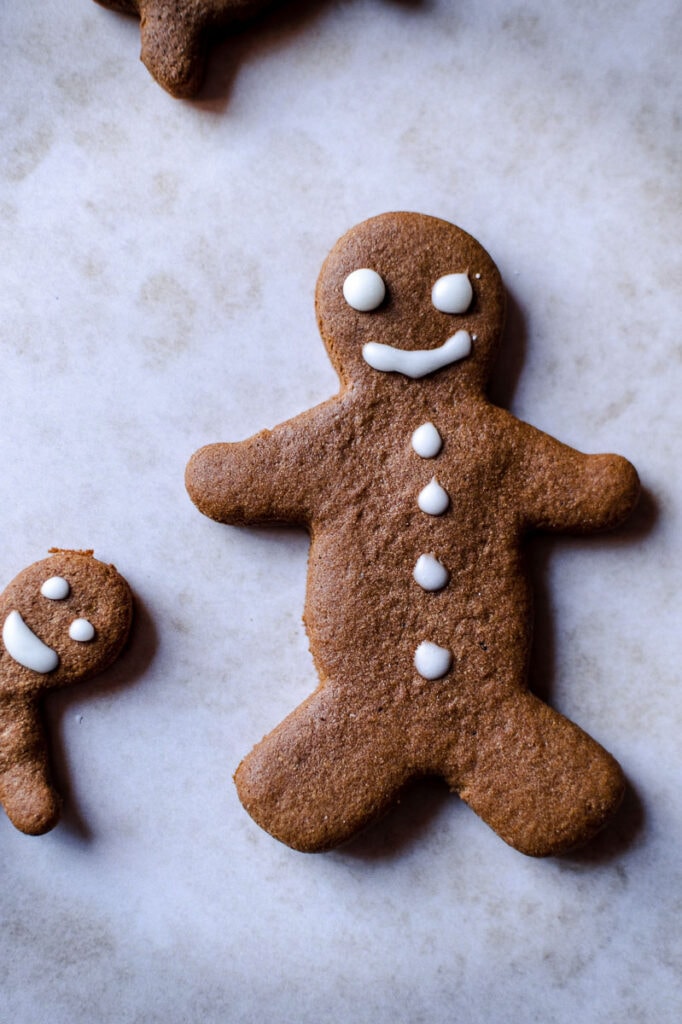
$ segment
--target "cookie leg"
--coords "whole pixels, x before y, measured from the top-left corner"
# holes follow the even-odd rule
[[[374,732],[340,703],[335,704],[326,690],[319,690],[259,743],[238,767],[235,778],[239,796],[245,808],[258,824],[276,838],[293,848],[305,852],[318,852],[336,847],[349,839],[371,821],[382,814],[408,777],[408,770],[401,766],[401,751],[388,730],[372,726]]]
[[[49,774],[46,741],[37,708],[32,702],[11,700],[0,705],[0,801],[15,827],[26,834],[39,835],[49,831],[58,822],[61,803],[59,797],[49,782]]]
[[[611,755],[577,726],[529,693],[518,693],[481,718],[476,737],[476,756],[471,767],[458,770],[454,765],[446,775],[451,785],[482,819],[513,847],[528,855],[544,856],[562,853],[590,839],[617,809],[623,796],[625,784],[621,768]]]

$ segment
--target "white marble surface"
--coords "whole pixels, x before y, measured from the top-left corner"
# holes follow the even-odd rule
[[[679,334],[680,18],[675,0],[577,0],[573,4],[460,0],[356,0],[300,5],[215,51],[208,86],[197,102],[172,101],[137,62],[138,25],[85,0],[0,8],[0,341],[2,353],[3,581],[51,547],[91,547],[125,573],[137,593],[138,617],[130,651],[104,678],[54,697],[47,706],[58,783],[67,800],[63,822],[45,838],[25,838],[0,817],[0,990],[12,1024],[164,1024],[529,1022],[677,1022],[682,1010],[680,582],[682,353]],[[344,851],[315,857],[293,853],[260,831],[240,807],[230,777],[241,755],[313,688],[314,680],[301,621],[307,542],[295,532],[228,529],[200,517],[183,493],[186,458],[203,442],[240,438],[323,400],[337,388],[314,322],[312,294],[320,263],[339,234],[364,217],[396,207],[432,213],[461,224],[489,248],[509,286],[513,309],[495,393],[518,414],[577,447],[626,453],[639,468],[647,495],[631,526],[616,537],[537,544],[538,634],[533,673],[536,688],[617,754],[632,784],[616,824],[579,855],[537,863],[514,852],[437,784],[416,788],[388,818]]]

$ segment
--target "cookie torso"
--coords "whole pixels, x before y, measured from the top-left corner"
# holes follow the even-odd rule
[[[327,471],[337,482],[313,528],[305,613],[313,652],[321,674],[332,679],[340,677],[361,696],[396,707],[396,716],[408,725],[414,719],[399,706],[421,693],[431,701],[437,688],[462,688],[472,679],[479,695],[489,680],[498,688],[523,678],[527,647],[529,597],[518,554],[520,520],[517,505],[506,500],[514,487],[513,459],[504,459],[509,446],[506,415],[476,401],[455,409],[412,400],[406,394],[404,404],[373,404],[361,397],[348,403],[353,408],[347,418],[348,441],[340,443],[336,466]],[[435,644],[452,653],[454,667],[446,685],[432,680],[427,687],[414,666],[414,653],[422,642]],[[442,448],[436,457],[423,458],[414,450],[411,440],[414,429],[431,422],[442,438]],[[429,556],[442,566],[448,581],[436,590],[425,589],[413,576],[421,556]],[[447,509],[435,515],[419,507],[419,495],[434,482],[447,496]],[[493,493],[493,501],[480,501],[481,490]],[[337,440],[343,436],[336,422]]]

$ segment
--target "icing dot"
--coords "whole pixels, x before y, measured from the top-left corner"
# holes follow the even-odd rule
[[[350,307],[361,312],[369,312],[380,306],[383,301],[386,291],[384,281],[376,271],[366,268],[361,268],[354,271],[346,277],[343,286],[343,296]]]
[[[420,509],[427,514],[434,516],[438,516],[445,512],[449,505],[450,500],[446,490],[438,483],[434,477],[427,486],[420,491],[418,498],[418,504]]]
[[[413,450],[422,458],[431,458],[436,456],[440,451],[442,447],[442,438],[436,427],[430,422],[426,422],[416,429],[412,435],[411,442]]]
[[[450,575],[448,571],[442,563],[434,556],[430,554],[422,554],[416,562],[413,572],[413,577],[420,587],[426,591],[438,591],[447,585]]]
[[[70,590],[70,586],[67,580],[57,575],[46,580],[43,584],[40,591],[43,596],[51,600],[62,600],[69,596]]]
[[[421,676],[428,680],[435,680],[443,677],[450,670],[452,663],[452,655],[450,651],[430,641],[424,641],[417,647],[414,657],[414,665]]]
[[[464,313],[470,305],[473,295],[472,286],[466,273],[456,273],[443,276],[436,281],[432,289],[432,302],[435,308],[442,312],[452,314]]]
[[[69,635],[71,639],[80,642],[89,642],[95,637],[95,629],[89,621],[83,618],[73,620],[69,628]]]

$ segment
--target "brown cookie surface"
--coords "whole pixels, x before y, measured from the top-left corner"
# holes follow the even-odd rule
[[[196,95],[202,84],[209,45],[217,35],[257,14],[274,0],[95,0],[101,5],[120,12],[139,15],[141,23],[141,60],[158,83],[175,98],[187,98]]]
[[[40,715],[39,697],[45,690],[83,681],[103,671],[117,658],[127,638],[132,620],[132,597],[129,586],[116,569],[95,559],[90,552],[56,551],[49,557],[26,568],[10,583],[0,597],[0,620],[2,624],[2,643],[0,647],[0,801],[15,826],[28,834],[41,834],[56,825],[61,803],[50,782],[48,747]]]
[[[262,828],[297,849],[313,851],[337,846],[384,812],[410,778],[439,774],[507,843],[532,856],[558,853],[589,839],[616,809],[624,792],[623,774],[613,758],[577,726],[530,694],[527,682],[532,620],[530,587],[523,560],[524,541],[534,530],[596,531],[623,522],[637,500],[640,485],[633,467],[619,455],[582,455],[489,403],[485,391],[504,323],[505,294],[497,267],[475,239],[447,222],[418,214],[398,213],[374,217],[349,231],[335,246],[321,270],[316,293],[317,324],[342,386],[338,396],[282,425],[239,443],[210,445],[192,456],[185,475],[189,494],[202,513],[234,525],[279,520],[305,526],[311,534],[305,619],[320,684],[312,695],[259,743],[239,766],[235,778],[242,803]]]

